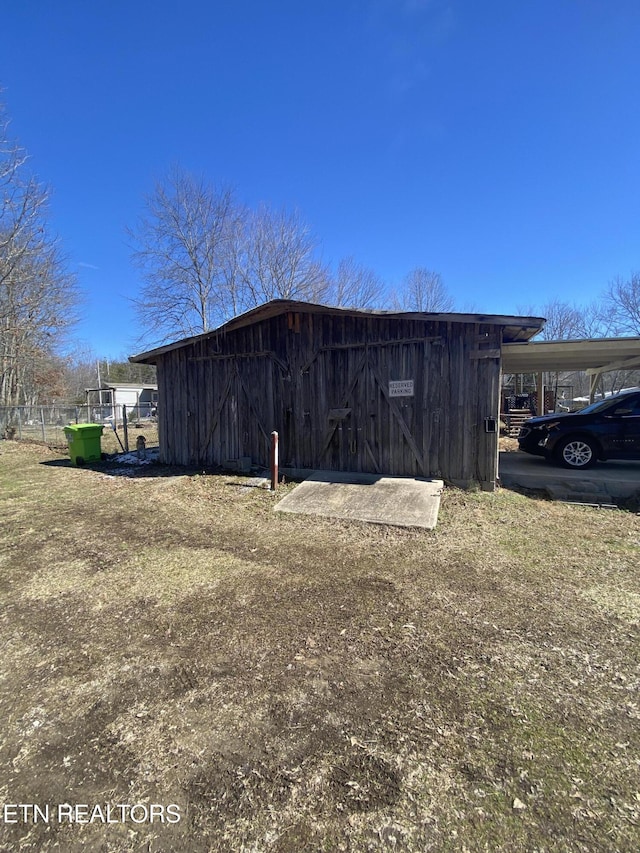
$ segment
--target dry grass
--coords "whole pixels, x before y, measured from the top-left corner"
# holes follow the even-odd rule
[[[541,502],[504,490],[494,494],[445,491],[437,531],[421,532],[273,513],[274,496],[237,478],[148,469],[133,477],[112,476],[108,470],[73,469],[46,448],[0,441],[3,672],[0,684],[2,800],[9,803],[177,803],[183,816],[178,824],[0,824],[0,850],[185,851],[554,851],[637,850],[640,846],[639,726],[640,530],[638,515]]]
[[[499,450],[502,452],[511,452],[519,450],[518,440],[516,438],[505,436],[499,436]]]
[[[158,444],[158,428],[156,422],[148,421],[142,421],[138,423],[132,422],[128,428],[128,440],[130,449],[135,451],[136,440],[139,435],[143,435],[145,439],[147,446],[154,446]],[[101,448],[103,452],[108,454],[121,453],[122,451],[118,438],[124,445],[125,437],[121,426],[117,431],[117,436],[113,429],[107,425],[104,428],[101,440]]]
[[[64,425],[45,425],[44,438],[42,428],[39,424],[26,424],[21,427],[21,436],[24,443],[32,442],[39,444],[45,444],[55,450],[65,450],[67,446],[67,440],[64,431]],[[148,446],[158,445],[158,429],[156,421],[146,420],[138,422],[131,422],[128,429],[128,438],[130,449],[134,450],[138,435],[143,435]],[[105,424],[101,440],[101,450],[106,454],[122,453],[121,443],[125,445],[125,437],[122,426],[118,426],[117,435],[111,426]]]

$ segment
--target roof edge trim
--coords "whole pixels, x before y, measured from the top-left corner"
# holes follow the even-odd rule
[[[129,357],[129,361],[135,363],[151,362],[157,357],[175,349],[249,325],[258,321],[281,315],[290,311],[295,312],[377,318],[429,320],[438,322],[471,323],[490,324],[517,327],[530,338],[540,331],[546,322],[545,318],[514,315],[477,314],[449,312],[410,312],[387,310],[364,310],[331,306],[294,300],[277,299],[256,307],[228,321],[219,327],[200,334],[175,341]]]

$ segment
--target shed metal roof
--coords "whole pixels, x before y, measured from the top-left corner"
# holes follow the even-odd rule
[[[296,312],[339,316],[370,317],[425,320],[464,323],[494,324],[504,326],[504,341],[527,341],[542,329],[545,322],[545,318],[506,315],[426,312],[401,312],[381,310],[362,310],[346,308],[339,308],[294,300],[276,299],[252,309],[217,328],[202,334],[185,338],[130,357],[130,361],[138,363],[155,363],[158,356],[200,340],[219,335],[288,312]]]
[[[135,390],[141,389],[144,390],[157,390],[158,387],[157,383],[142,382],[138,383],[134,382],[112,382],[106,381],[102,383],[102,389],[112,389]]]

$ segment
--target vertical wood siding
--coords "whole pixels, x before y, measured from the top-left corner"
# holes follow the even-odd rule
[[[165,463],[214,467],[243,456],[267,467],[271,430],[279,431],[281,467],[386,473],[391,475],[436,476],[464,485],[475,481],[492,488],[497,474],[497,434],[485,432],[485,417],[498,417],[501,326],[378,317],[356,317],[303,313],[272,317],[239,329],[198,340],[158,356],[160,458]],[[389,381],[413,380],[414,396],[391,397]]]

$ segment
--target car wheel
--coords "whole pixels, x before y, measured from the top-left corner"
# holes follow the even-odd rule
[[[562,441],[558,447],[556,453],[556,458],[562,466],[572,469],[585,469],[591,467],[596,463],[598,456],[596,445],[591,439],[578,437],[569,437]]]

